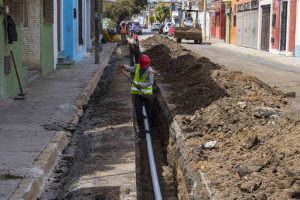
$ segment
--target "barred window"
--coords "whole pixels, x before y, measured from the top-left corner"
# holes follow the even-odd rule
[[[53,24],[54,22],[54,5],[53,0],[44,0],[44,13],[43,11],[44,15],[45,23],[49,23]]]
[[[5,5],[7,5],[9,9],[9,14],[12,16],[16,23],[22,23],[26,22],[26,25],[28,25],[27,2],[27,0],[5,0]],[[25,14],[27,16],[27,20],[25,16]],[[23,5],[27,4],[26,5],[26,6]],[[26,8],[26,12],[25,10]]]
[[[28,12],[29,14],[28,7],[28,0],[24,0],[23,7],[23,25],[24,27],[28,27],[29,21],[29,16]]]

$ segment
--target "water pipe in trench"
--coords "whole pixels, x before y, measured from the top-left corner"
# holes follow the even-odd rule
[[[154,158],[152,143],[151,135],[150,130],[148,118],[146,110],[145,105],[143,105],[144,124],[144,127],[146,135],[147,149],[151,176],[154,193],[155,200],[162,200],[162,197],[159,183],[157,173],[156,166]]]

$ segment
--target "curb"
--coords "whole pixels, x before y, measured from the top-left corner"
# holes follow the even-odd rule
[[[68,145],[69,141],[68,137],[72,134],[67,131],[57,131],[51,141],[41,153],[35,161],[33,167],[28,173],[26,177],[21,180],[16,190],[8,200],[31,200],[35,199],[39,196],[44,183],[44,182],[56,164],[63,149],[65,149]],[[78,109],[72,120],[72,124],[78,124],[79,120],[83,113],[83,106],[87,104],[101,77],[105,66],[107,65],[110,58],[115,48],[115,45],[110,48],[110,51],[106,54],[101,63],[85,87],[80,93],[75,100],[74,104]]]
[[[17,190],[13,194],[10,200],[21,200],[19,199],[30,200],[35,199],[39,194],[39,193],[44,181],[51,170],[55,165],[59,155],[62,150],[68,146],[68,140],[67,136],[71,133],[63,131],[59,131],[55,133],[53,138],[43,151],[38,157],[33,167],[29,172],[26,178],[23,179],[20,183]]]

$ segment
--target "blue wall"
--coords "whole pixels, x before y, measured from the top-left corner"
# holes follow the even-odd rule
[[[64,0],[63,10],[64,20],[64,51],[65,55],[68,55],[72,60],[77,61],[78,61],[83,58],[84,48],[83,46],[78,46],[79,41],[78,40],[78,0]],[[74,18],[74,7],[76,10],[76,18]]]

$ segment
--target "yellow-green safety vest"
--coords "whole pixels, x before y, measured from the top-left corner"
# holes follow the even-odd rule
[[[131,94],[146,95],[151,95],[153,94],[153,90],[152,85],[148,87],[144,88],[141,88],[141,90],[137,89],[135,84],[144,83],[145,83],[146,78],[149,76],[149,71],[144,73],[142,77],[140,79],[140,65],[138,64],[136,64],[135,71],[135,73],[133,81],[135,83],[132,83],[131,88]]]

